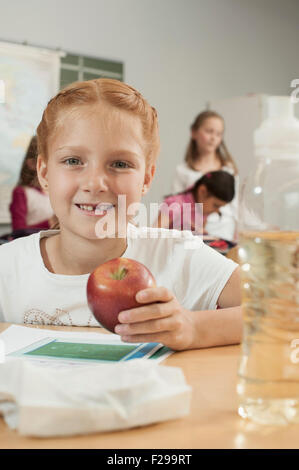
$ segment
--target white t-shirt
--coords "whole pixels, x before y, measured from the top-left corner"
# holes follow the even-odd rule
[[[205,228],[207,232],[211,235],[228,240],[234,240],[238,218],[238,203],[239,183],[239,179],[237,175],[235,175],[235,196],[231,203],[227,204],[220,209],[221,217],[218,214],[214,213],[208,216]],[[194,170],[187,165],[185,161],[177,166],[172,186],[172,192],[175,193],[181,192],[194,185],[196,181],[203,176],[202,172]],[[234,175],[234,172],[232,168],[228,166],[222,166],[222,170]]]
[[[49,272],[45,266],[40,252],[40,239],[59,233],[55,230],[47,230],[0,245],[0,321],[19,323],[88,326],[100,326],[87,307],[86,286],[89,275],[63,275]],[[200,238],[193,236],[191,232],[142,227],[138,229],[129,223],[128,229],[127,248],[122,257],[134,259],[144,264],[153,273],[158,286],[164,286],[173,292],[182,306],[190,310],[216,309],[218,297],[237,265],[231,260],[226,258],[204,244]],[[168,235],[175,238],[160,238]]]

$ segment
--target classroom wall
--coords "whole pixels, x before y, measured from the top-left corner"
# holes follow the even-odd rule
[[[196,114],[204,108],[207,102],[235,96],[242,96],[248,93],[263,93],[277,95],[286,95],[291,93],[290,81],[299,77],[298,47],[299,41],[299,0],[83,0],[9,0],[0,0],[0,39],[21,42],[53,48],[60,48],[66,51],[124,61],[125,65],[125,80],[140,90],[157,109],[159,114],[162,147],[156,178],[145,202],[159,201],[164,194],[169,192],[175,165],[182,161],[189,134],[189,127]]]

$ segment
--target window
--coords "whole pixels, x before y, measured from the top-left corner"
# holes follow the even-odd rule
[[[123,63],[119,62],[105,60],[97,58],[77,55],[67,53],[66,56],[61,58],[60,79],[60,89],[75,81],[88,80],[98,78],[114,78],[123,81]]]

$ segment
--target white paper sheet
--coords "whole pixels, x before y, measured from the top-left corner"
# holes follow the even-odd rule
[[[12,325],[3,332],[0,336],[0,341],[4,347],[4,359],[7,360],[13,355],[18,355],[24,359],[36,362],[45,366],[65,367],[70,365],[77,366],[85,365],[92,362],[69,358],[68,359],[56,357],[57,358],[50,358],[46,356],[34,356],[24,355],[24,351],[29,351],[35,348],[37,343],[47,343],[51,340],[69,341],[87,343],[97,343],[101,345],[134,345],[138,351],[146,343],[133,344],[135,343],[125,343],[121,341],[120,336],[113,334],[105,334],[89,332],[84,333],[80,332],[68,332]],[[153,352],[160,350],[159,356],[151,359],[160,362],[173,352],[167,348],[160,349],[162,345],[158,344],[152,343],[152,348],[146,347],[149,351],[144,359],[148,358]]]

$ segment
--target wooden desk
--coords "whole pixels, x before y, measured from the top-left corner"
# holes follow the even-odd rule
[[[49,449],[58,448],[71,449],[75,448],[86,449],[196,449],[204,448],[211,449],[218,448],[222,449],[299,448],[299,425],[293,425],[275,428],[255,425],[240,418],[237,413],[236,383],[240,346],[228,346],[175,353],[164,361],[165,365],[182,367],[187,381],[193,389],[191,412],[187,417],[175,420],[123,431],[109,432],[64,438],[30,438],[21,436],[15,431],[11,430],[0,417],[0,449],[16,449],[31,448]],[[104,331],[97,328],[47,327],[43,327],[69,331]],[[10,325],[0,324],[0,332]]]

